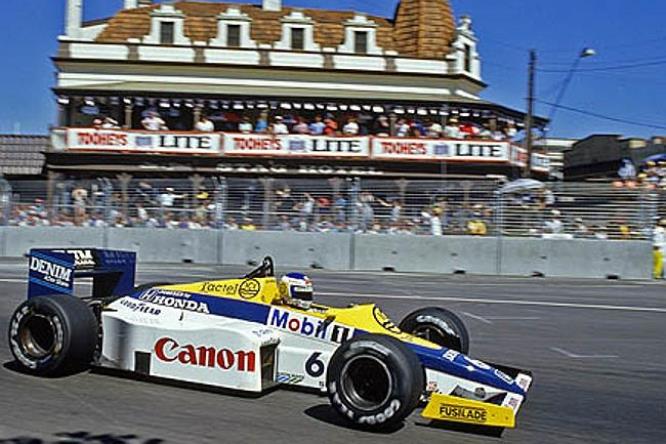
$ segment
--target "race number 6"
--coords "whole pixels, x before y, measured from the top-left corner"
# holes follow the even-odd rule
[[[322,352],[314,352],[308,359],[305,364],[305,369],[307,374],[312,377],[316,378],[322,376],[325,371],[325,364],[320,358]]]

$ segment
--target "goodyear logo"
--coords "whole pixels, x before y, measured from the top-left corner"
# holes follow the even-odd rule
[[[487,422],[487,412],[485,409],[468,407],[459,406],[448,404],[441,404],[439,408],[439,413],[442,418],[483,424]]]

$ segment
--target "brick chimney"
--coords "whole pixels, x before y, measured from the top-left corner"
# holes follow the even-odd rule
[[[262,5],[262,9],[266,11],[281,11],[282,7],[282,1],[280,0],[263,0]]]

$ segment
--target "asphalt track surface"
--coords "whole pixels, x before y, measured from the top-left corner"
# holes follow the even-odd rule
[[[0,443],[42,444],[51,443],[291,443],[529,443],[666,443],[666,285],[653,283],[536,279],[509,279],[453,276],[312,272],[320,302],[333,305],[372,300],[378,302],[396,321],[413,309],[424,306],[444,306],[460,313],[472,334],[471,356],[533,370],[536,380],[526,404],[518,416],[518,429],[507,430],[500,439],[430,426],[415,413],[399,429],[382,434],[347,429],[330,408],[326,398],[293,391],[275,391],[257,399],[244,398],[90,372],[60,379],[40,379],[14,371],[6,339],[7,323],[13,309],[25,298],[25,264],[3,262],[0,266],[0,365]],[[195,281],[241,275],[246,270],[240,267],[162,266],[141,264],[137,281]]]

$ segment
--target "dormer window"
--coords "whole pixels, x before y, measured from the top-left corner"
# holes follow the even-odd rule
[[[345,28],[345,39],[343,44],[338,47],[338,51],[342,53],[365,55],[379,55],[383,54],[383,49],[377,46],[377,24],[366,16],[362,14],[357,14],[350,20],[344,22]]]
[[[216,38],[213,39],[208,43],[213,46],[232,48],[256,48],[257,44],[251,37],[251,19],[247,14],[243,13],[238,6],[229,6],[226,11],[217,16],[218,22],[218,33]]]
[[[368,31],[354,31],[354,52],[357,54],[362,54],[364,55],[368,53]]]
[[[162,21],[164,22],[160,22],[160,44],[169,45],[173,45],[174,43],[175,30],[175,26],[174,22],[168,22]]]
[[[303,11],[295,10],[281,19],[282,25],[282,35],[281,40],[275,43],[274,48],[280,50],[303,51],[315,52],[320,50],[320,46],[314,41],[314,26],[315,22],[309,17],[304,15]]]
[[[237,48],[241,46],[241,25],[235,24],[227,24],[227,38],[226,47]]]
[[[151,33],[143,38],[143,43],[169,45],[191,45],[192,43],[189,38],[185,36],[184,29],[185,15],[171,4],[161,4],[159,8],[150,13],[151,21]]]
[[[305,48],[305,32],[304,28],[291,28],[291,49],[297,51],[303,51]]]

